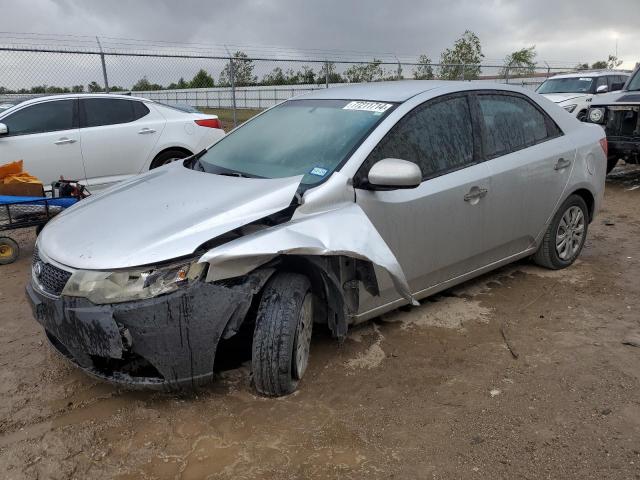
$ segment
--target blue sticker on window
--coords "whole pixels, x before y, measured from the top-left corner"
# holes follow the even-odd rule
[[[313,175],[320,176],[325,176],[328,171],[327,169],[320,167],[314,167],[309,173]]]

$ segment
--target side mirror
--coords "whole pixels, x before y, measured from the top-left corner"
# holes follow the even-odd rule
[[[0,123],[0,135],[3,135],[8,134],[8,128],[5,123]]]
[[[393,189],[401,189],[414,188],[420,185],[422,178],[422,173],[420,167],[416,164],[412,162],[400,159],[390,158],[386,158],[375,163],[368,172],[368,181],[371,186],[386,190]]]
[[[612,83],[612,86],[611,91],[617,91],[622,90],[622,89],[624,86],[624,82],[619,82],[617,83]]]
[[[608,86],[606,85],[602,85],[598,87],[597,86],[596,93],[598,94],[603,93],[607,93],[608,91]]]

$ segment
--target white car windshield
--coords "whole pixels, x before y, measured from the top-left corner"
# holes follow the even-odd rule
[[[220,174],[233,174],[250,177],[277,178],[299,175],[304,175],[302,183],[308,185],[317,183],[331,175],[384,117],[392,111],[395,105],[387,102],[336,100],[291,100],[273,108],[245,124],[215,144],[196,162],[204,171]]]
[[[595,79],[592,77],[575,77],[573,78],[566,78],[548,79],[538,88],[537,93],[543,94],[564,93],[592,93],[593,84]]]

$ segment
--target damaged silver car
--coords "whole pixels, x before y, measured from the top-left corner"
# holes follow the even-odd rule
[[[588,227],[603,198],[607,145],[601,127],[581,123],[539,95],[513,86],[466,82],[404,81],[331,88],[292,99],[260,114],[200,154],[135,177],[70,208],[49,223],[38,238],[27,292],[35,316],[55,349],[91,375],[121,384],[172,390],[200,385],[211,380],[218,343],[243,331],[252,332],[252,380],[258,392],[272,397],[294,392],[307,367],[313,326],[324,323],[337,339],[345,338],[349,326],[425,297],[520,258],[528,257],[554,270],[571,265],[584,247]]]

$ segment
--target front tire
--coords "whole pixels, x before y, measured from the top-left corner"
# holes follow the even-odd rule
[[[253,338],[252,355],[252,370],[255,389],[261,394],[267,396],[284,396],[295,391],[308,363],[310,342],[313,324],[313,296],[308,278],[303,275],[294,273],[278,273],[270,279],[264,289],[258,310]]]
[[[539,248],[533,257],[534,262],[543,267],[555,270],[565,268],[571,265],[579,255],[584,245],[587,236],[589,215],[587,206],[583,198],[577,195],[571,195],[559,208],[546,231]]]
[[[150,166],[150,170],[173,162],[177,160],[183,159],[191,155],[191,154],[182,150],[168,150],[163,152],[162,152],[155,157]]]

